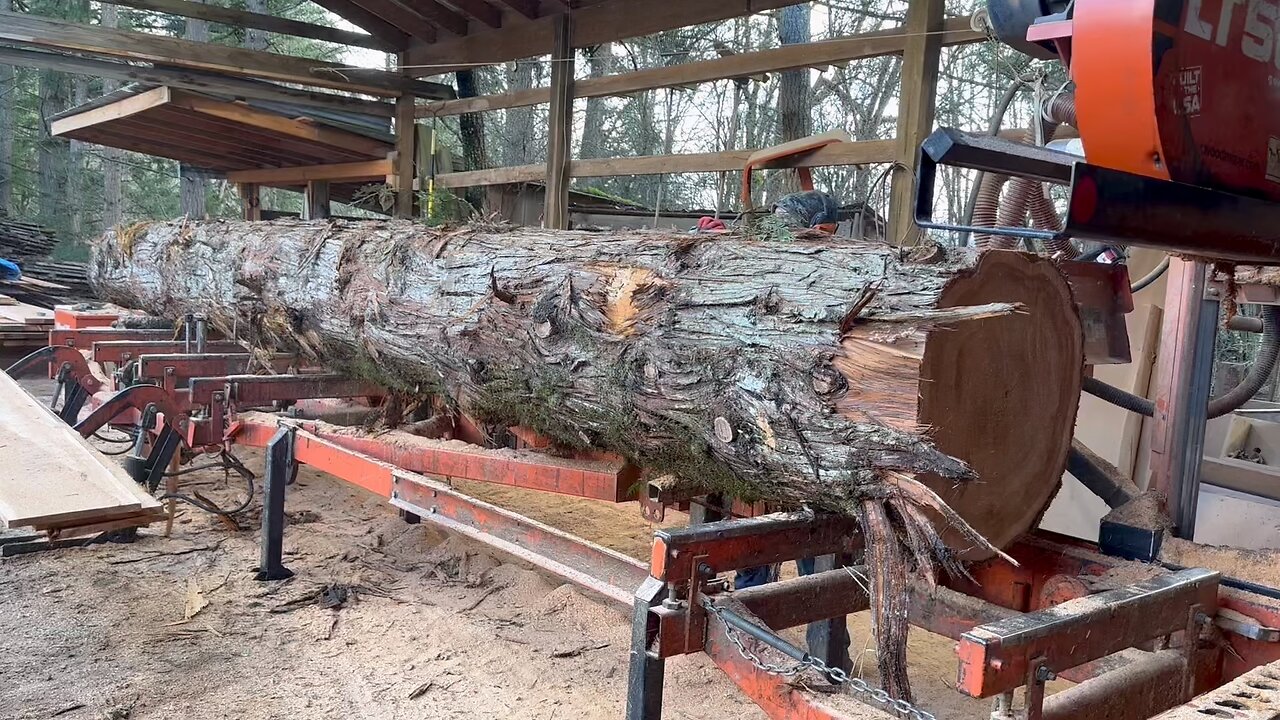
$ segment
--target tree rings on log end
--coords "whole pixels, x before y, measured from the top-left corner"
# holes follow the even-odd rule
[[[1078,312],[1065,278],[1050,260],[1014,251],[987,251],[971,272],[956,276],[944,288],[937,305],[941,308],[997,302],[1019,302],[1027,312],[935,329],[929,333],[921,362],[918,419],[939,449],[970,464],[979,480],[958,485],[937,477],[921,476],[964,519],[997,547],[1003,548],[1036,526],[1059,488],[1073,434],[1082,382],[1083,338]],[[990,558],[989,552],[969,549],[961,555],[966,561]],[[959,549],[969,546],[955,531],[943,535]]]

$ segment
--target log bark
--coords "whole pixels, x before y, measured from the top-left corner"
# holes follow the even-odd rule
[[[265,350],[303,353],[333,368],[373,379],[414,394],[439,393],[465,412],[487,422],[530,426],[566,445],[599,447],[623,453],[655,476],[667,474],[728,495],[849,514],[871,525],[867,542],[901,542],[904,552],[880,553],[932,577],[934,561],[960,570],[939,534],[962,556],[984,559],[1034,526],[1058,487],[1071,437],[1081,384],[1082,344],[1079,318],[1065,279],[1048,260],[1014,252],[924,249],[908,260],[898,248],[815,235],[784,243],[744,237],[642,232],[604,234],[505,227],[429,228],[406,222],[332,222],[171,222],[108,233],[96,248],[91,275],[102,298],[164,316],[204,312],[221,331]],[[910,694],[903,680],[895,694]]]

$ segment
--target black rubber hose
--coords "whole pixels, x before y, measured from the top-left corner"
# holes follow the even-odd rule
[[[1134,499],[1132,492],[1116,483],[1088,454],[1073,446],[1068,453],[1067,471],[1089,490],[1105,502],[1110,508],[1115,509]]]
[[[1280,358],[1280,306],[1264,306],[1262,311],[1263,335],[1257,358],[1244,379],[1234,388],[1209,402],[1208,418],[1213,419],[1234,411],[1253,398],[1273,373]],[[1083,390],[1110,403],[1148,417],[1153,417],[1155,408],[1153,402],[1090,377],[1084,379]]]
[[[1131,288],[1131,293],[1136,293],[1144,289],[1149,286],[1161,277],[1168,269],[1170,265],[1170,258],[1167,254],[1164,259],[1151,271],[1147,275],[1132,283]]]

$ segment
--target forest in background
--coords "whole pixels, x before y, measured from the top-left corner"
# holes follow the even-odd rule
[[[176,162],[48,136],[49,117],[119,87],[114,80],[0,65],[0,211],[50,227],[61,237],[60,256],[76,257],[86,239],[118,224],[183,215],[237,216],[241,209],[233,187]],[[894,137],[901,60],[892,56],[853,62],[846,66],[721,81],[688,89],[659,89],[624,97],[580,99],[575,105],[574,155],[583,159],[757,148],[832,129],[845,129],[856,141]],[[902,0],[829,0],[786,7],[777,11],[581,49],[575,57],[576,77],[595,77],[873,31],[900,25],[907,6]],[[394,58],[380,53],[83,0],[0,0],[0,9],[366,66],[394,66]],[[943,50],[937,109],[939,125],[984,130],[1004,88],[1029,72],[1031,60],[993,41]],[[547,109],[545,105],[429,121],[464,169],[540,163],[546,155]],[[740,180],[735,172],[578,179],[573,183],[652,208],[735,211]],[[493,94],[546,85],[550,76],[548,58],[536,58],[431,78],[457,86],[460,96]],[[816,185],[846,203],[866,201],[883,213],[888,192],[874,181],[884,176],[884,165],[815,169]],[[216,4],[324,24],[341,24],[340,20],[307,0],[207,0]],[[954,215],[963,205],[971,181],[966,173],[946,169],[939,197],[945,209]],[[1005,127],[1026,127],[1034,95],[1055,92],[1054,76],[1023,92],[1005,120]],[[764,202],[789,188],[787,172],[774,172],[756,187]],[[297,193],[273,190],[263,201],[272,210],[297,211],[301,202]],[[949,15],[968,16],[982,1],[952,2]]]

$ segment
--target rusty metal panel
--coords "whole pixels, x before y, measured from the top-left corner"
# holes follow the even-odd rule
[[[1211,720],[1216,717],[1232,720],[1272,720],[1280,716],[1280,661],[1253,669],[1230,682],[1195,698],[1183,705],[1158,716],[1153,720]]]

